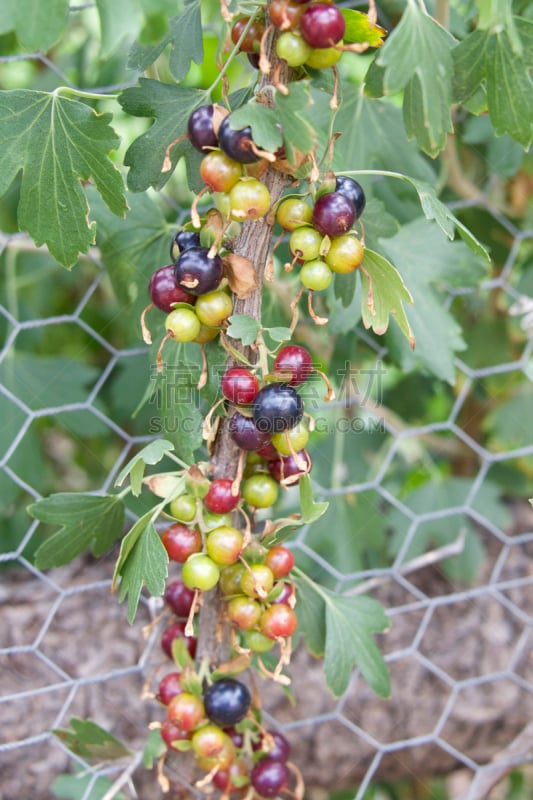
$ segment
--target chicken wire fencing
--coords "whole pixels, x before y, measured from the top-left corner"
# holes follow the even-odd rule
[[[533,527],[526,500],[498,506],[489,487],[510,468],[532,475],[533,439],[528,414],[532,379],[533,305],[517,275],[516,266],[533,242],[533,229],[522,230],[483,199],[455,204],[455,210],[480,208],[499,228],[507,256],[499,274],[474,287],[449,289],[447,307],[469,298],[481,316],[484,309],[514,320],[512,347],[507,351],[488,339],[485,363],[470,363],[467,350],[454,360],[457,378],[452,402],[436,405],[434,422],[404,421],[380,404],[362,400],[360,383],[332,404],[360,422],[361,430],[335,430],[330,447],[344,446],[343,472],[331,475],[332,454],[322,439],[313,475],[316,497],[353,508],[361,502],[370,517],[399,532],[388,567],[370,559],[356,569],[346,568],[311,527],[302,529],[288,542],[307,571],[343,594],[367,592],[385,603],[392,631],[378,638],[391,672],[393,698],[384,701],[371,695],[356,669],[347,692],[333,700],[321,681],[320,664],[311,665],[299,651],[292,670],[298,702],[294,708],[282,698],[267,699],[266,720],[285,733],[296,749],[313,800],[349,786],[346,797],[363,798],[378,778],[418,778],[430,793],[430,775],[452,771],[461,777],[449,787],[456,800],[486,797],[510,770],[531,761],[533,693],[532,632],[533,618]],[[1,684],[0,799],[72,797],[84,799],[157,796],[157,778],[142,766],[148,721],[158,718],[156,702],[148,696],[163,665],[159,642],[161,625],[150,625],[161,611],[163,602],[143,596],[136,623],[129,627],[124,609],[110,595],[113,554],[99,560],[84,558],[67,567],[41,572],[31,558],[41,540],[40,523],[31,520],[23,508],[51,490],[110,491],[122,467],[136,450],[152,438],[130,419],[148,378],[147,348],[127,346],[118,330],[123,322],[96,250],[70,275],[57,276],[58,267],[45,260],[34,263],[32,275],[18,271],[17,253],[34,249],[24,234],[0,234],[1,251],[7,253],[4,303],[0,308],[5,342],[0,354],[2,549],[0,664]],[[131,752],[116,761],[95,763],[74,755],[51,730],[69,727],[70,717],[91,718],[125,742]],[[449,496],[417,503],[396,489],[400,464],[417,464],[430,471],[432,449],[454,461],[460,476]],[[505,418],[508,436],[481,444],[474,425],[481,406],[510,381],[521,385]],[[380,439],[363,478],[351,472],[350,450],[369,427]],[[373,356],[365,365],[371,375],[380,375],[388,351],[360,330],[356,334]],[[31,359],[32,347],[72,339],[65,358]],[[443,566],[455,558],[476,559],[483,552],[483,564],[473,579]],[[183,796],[203,796],[170,765],[173,786],[183,788]],[[73,383],[73,364],[88,355],[92,366]],[[72,311],[55,313],[55,294],[72,299]],[[40,290],[49,281],[58,285],[54,294]]]

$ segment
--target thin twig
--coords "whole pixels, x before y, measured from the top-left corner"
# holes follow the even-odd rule
[[[435,549],[412,560],[398,567],[395,571],[395,574],[406,575],[432,565],[452,556],[459,555],[463,551],[467,532],[466,528],[462,528],[457,538],[454,542]],[[345,596],[355,596],[369,591],[393,579],[394,575],[390,574],[369,579],[361,583],[344,593]]]

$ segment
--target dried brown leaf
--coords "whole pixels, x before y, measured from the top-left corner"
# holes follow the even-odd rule
[[[228,254],[223,257],[224,274],[227,279],[232,292],[240,299],[246,299],[257,287],[257,274],[253,263],[248,259],[242,256],[235,254]]]

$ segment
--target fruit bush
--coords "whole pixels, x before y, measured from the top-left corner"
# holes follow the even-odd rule
[[[464,203],[481,197],[477,185],[496,175],[489,203],[518,219],[526,232],[532,211],[519,188],[530,186],[528,149],[533,137],[533,30],[526,2],[436,3],[431,15],[421,0],[365,6],[290,0],[171,3],[167,0],[71,7],[59,1],[51,8],[8,0],[0,14],[3,56],[0,103],[1,179],[8,328],[16,310],[13,277],[19,265],[32,285],[64,267],[75,277],[99,260],[112,287],[92,328],[106,330],[118,305],[117,338],[122,348],[145,342],[151,349],[134,351],[135,368],[110,382],[108,419],[131,426],[140,444],[106,491],[60,491],[48,477],[28,514],[56,532],[39,530],[23,550],[40,571],[65,565],[88,551],[99,559],[120,540],[112,584],[131,624],[148,594],[165,600],[162,649],[172,666],[152,690],[162,709],[148,736],[147,759],[159,759],[158,782],[169,790],[165,763],[172,761],[198,791],[245,798],[304,797],[303,766],[292,762],[287,738],[262,723],[260,685],[269,680],[290,694],[289,668],[294,634],[323,662],[326,681],[335,697],[345,694],[356,666],[377,696],[390,695],[389,671],[374,637],[389,627],[386,609],[371,596],[338,592],[330,572],[304,553],[296,564],[289,537],[309,525],[319,554],[337,570],[357,576],[396,557],[415,559],[436,544],[445,548],[458,536],[437,526],[405,539],[391,497],[402,496],[422,515],[446,496],[451,507],[475,490],[475,467],[465,452],[439,442],[433,463],[410,470],[408,452],[388,477],[386,513],[379,497],[352,509],[346,496],[331,505],[313,494],[314,463],[320,485],[370,481],[373,451],[385,446],[380,404],[423,424],[451,413],[457,395],[455,356],[466,348],[483,360],[483,331],[497,341],[497,322],[482,317],[468,293],[501,268],[500,231],[486,228],[486,215]],[[17,425],[13,402],[27,378],[46,383],[47,366],[66,374],[57,394],[92,380],[87,368],[62,366],[52,347],[34,335],[18,369],[3,369],[6,428]],[[471,416],[462,421],[470,442],[504,436],[505,447],[521,447],[511,422],[532,396],[519,377],[506,387],[503,404],[475,431]],[[499,519],[501,491],[526,498],[530,451],[484,485],[483,501]],[[459,557],[443,565],[451,579],[471,580],[483,559],[482,541],[470,525]],[[104,731],[75,720],[74,730],[56,733],[74,752],[85,756],[100,735],[107,756],[117,744]],[[324,479],[345,434],[352,473]],[[527,293],[531,244],[525,235],[516,293]],[[516,326],[504,333],[517,349],[528,332]],[[9,543],[16,542],[20,509],[8,524]],[[372,366],[376,350],[386,356],[383,375]],[[452,309],[445,304],[457,286],[465,290]],[[80,344],[57,347],[67,360]],[[35,52],[38,69],[31,69],[26,51]],[[20,499],[8,488],[6,507]],[[353,542],[352,524],[365,533]]]

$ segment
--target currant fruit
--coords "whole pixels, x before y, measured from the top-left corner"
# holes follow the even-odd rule
[[[257,473],[246,480],[243,485],[242,494],[244,500],[251,506],[255,508],[269,508],[276,502],[278,494],[278,487],[274,479],[264,473]]]
[[[311,460],[306,450],[302,450],[297,454],[299,461],[305,463],[305,468],[296,459],[292,454],[289,456],[282,456],[276,460],[273,460],[268,463],[268,468],[273,478],[278,482],[284,481],[288,478],[293,478],[292,484],[298,483],[300,477],[310,472],[311,466]]]
[[[203,512],[202,516],[203,520],[203,524],[206,531],[210,531],[222,525],[232,525],[231,513],[225,513],[221,514],[212,512],[206,508]]]
[[[314,49],[329,48],[341,41],[345,32],[345,21],[340,9],[335,6],[322,3],[312,3],[304,12],[300,21],[300,29],[303,39]]]
[[[205,184],[212,190],[216,192],[228,192],[235,185],[242,175],[242,165],[231,159],[224,153],[218,150],[216,150],[207,154],[203,159],[200,165],[200,175]]]
[[[332,67],[338,62],[342,54],[342,50],[338,48],[342,47],[342,40],[337,47],[333,47],[313,50],[305,65],[314,69],[320,70]]]
[[[281,545],[276,545],[270,548],[265,558],[265,563],[271,570],[276,581],[277,580],[284,577],[289,574],[295,563],[294,555],[289,549]]]
[[[255,599],[262,599],[267,596],[272,589],[274,584],[274,577],[270,568],[263,564],[253,564],[243,571],[240,583],[240,590],[246,595]]]
[[[259,50],[260,42],[264,32],[264,22],[261,20],[254,20],[250,26],[239,46],[240,52],[254,53]],[[231,31],[231,38],[233,43],[237,44],[245,28],[249,21],[249,17],[240,17],[233,25]]]
[[[269,739],[269,748],[265,754],[269,759],[285,763],[289,760],[291,751],[290,743],[288,741],[285,736],[277,731],[269,730],[267,732]]]
[[[216,328],[209,327],[201,324],[200,331],[196,338],[194,340],[195,343],[203,344],[207,343],[211,341],[219,335],[220,329]]]
[[[200,534],[196,529],[189,527],[181,523],[175,523],[165,530],[162,536],[162,542],[168,554],[170,560],[183,563],[189,558],[189,556],[200,551],[202,546],[202,542]]]
[[[227,611],[229,620],[235,625],[242,630],[249,630],[255,627],[259,621],[262,613],[261,605],[255,600],[247,596],[238,596],[228,600]]]
[[[292,255],[296,257],[301,261],[307,261],[315,259],[319,256],[322,243],[323,237],[319,231],[308,225],[297,227],[291,234],[289,241],[289,248]]]
[[[295,631],[297,627],[297,617],[294,611],[288,605],[282,604],[274,604],[265,609],[262,614],[259,623],[259,627],[262,634],[273,639],[280,637],[290,637]]]
[[[168,333],[178,342],[189,342],[194,340],[200,332],[201,324],[193,309],[189,307],[181,306],[172,310],[167,316],[165,322],[165,327]]]
[[[360,217],[365,207],[366,201],[364,190],[358,182],[347,176],[338,176],[336,179],[335,191],[349,198],[352,202],[356,210],[356,220]]]
[[[195,754],[202,758],[213,758],[220,754],[225,749],[227,736],[218,725],[207,724],[195,731],[192,737],[192,747]]]
[[[231,115],[225,117],[220,126],[218,133],[218,142],[221,149],[232,159],[242,164],[253,163],[259,161],[259,157],[252,151],[253,141],[251,133],[251,128],[248,126],[243,129],[236,130],[231,127]]]
[[[182,639],[186,642],[187,649],[191,657],[194,658],[196,651],[196,646],[197,642],[196,637],[186,636],[185,633],[185,624],[182,622],[175,622],[165,628],[161,637],[161,648],[171,659],[172,655],[172,644],[175,639]]]
[[[231,526],[221,526],[208,534],[206,541],[206,550],[209,557],[219,566],[228,566],[236,562],[242,550],[244,538],[243,533],[237,529]]]
[[[302,399],[293,387],[284,383],[271,383],[261,389],[253,400],[253,420],[258,430],[267,434],[278,433],[294,427],[302,419],[304,410]]]
[[[239,367],[233,367],[226,370],[221,381],[221,389],[224,396],[229,401],[238,405],[247,405],[251,403],[259,390],[259,382],[257,377],[247,369]]]
[[[331,192],[321,195],[316,201],[314,207],[312,220],[315,227],[323,234],[331,237],[340,236],[352,228],[356,218],[356,213],[354,205],[351,200],[344,195],[337,192]]]
[[[276,51],[279,58],[284,60],[290,67],[302,66],[312,54],[312,48],[297,32],[288,30],[280,35],[276,43]]]
[[[246,568],[242,563],[238,562],[228,567],[223,568],[220,575],[220,589],[224,595],[229,596],[241,594],[241,580]]]
[[[190,522],[195,518],[197,510],[196,503],[196,499],[191,495],[187,494],[183,494],[174,499],[170,504],[169,509],[171,515],[182,522]]]
[[[277,221],[285,231],[293,231],[297,228],[306,225],[311,222],[312,214],[312,209],[303,199],[295,197],[288,197],[279,204],[277,209],[276,216]]]
[[[346,274],[355,270],[362,263],[364,252],[364,248],[360,240],[354,235],[345,234],[332,240],[329,250],[325,258],[326,263],[333,272],[342,274]]]
[[[331,283],[333,276],[332,272],[328,265],[320,259],[306,262],[301,268],[299,276],[301,283],[308,289],[314,291],[321,291],[326,289]]]
[[[283,604],[290,605],[291,599],[294,594],[294,588],[292,584],[285,582],[283,582],[280,587],[280,583],[276,585],[276,589],[280,588],[279,592],[274,598],[270,600],[271,604]]]
[[[240,493],[238,490],[236,494],[232,494],[233,482],[231,479],[220,478],[213,480],[203,501],[206,507],[212,512],[216,514],[224,514],[233,511],[240,501]]]
[[[233,312],[233,302],[229,294],[221,289],[203,294],[197,299],[195,307],[195,312],[201,324],[211,328],[219,327]]]
[[[205,716],[204,704],[202,703],[201,699],[190,693],[186,692],[182,692],[173,697],[168,705],[167,716],[177,727],[184,731],[190,732],[196,729]]]
[[[181,674],[177,672],[172,672],[164,676],[159,683],[158,698],[164,705],[168,705],[174,696],[178,695],[182,692],[181,679]]]
[[[165,603],[168,605],[177,617],[187,618],[190,612],[194,598],[194,592],[187,588],[181,579],[177,579],[167,584],[165,589],[164,596]]]
[[[231,216],[234,220],[241,222],[247,220],[255,220],[265,215],[270,206],[270,193],[267,187],[260,181],[254,178],[248,177],[240,180],[235,184],[229,193],[230,202]]]
[[[292,386],[300,385],[308,379],[311,373],[313,368],[311,355],[307,349],[299,345],[287,345],[280,350],[276,356],[274,363],[274,373],[277,375],[282,375],[284,380]]]
[[[196,109],[191,114],[188,121],[188,135],[191,143],[198,151],[204,151],[204,148],[210,148],[218,146],[217,136],[214,130],[213,121],[213,115],[214,109],[212,105],[204,105]]]
[[[290,778],[290,773],[285,763],[267,757],[258,761],[255,765],[251,773],[251,783],[256,792],[263,798],[276,798],[288,785]]]
[[[242,636],[243,646],[252,651],[258,653],[263,653],[267,652],[273,648],[275,641],[265,636],[260,631],[252,630],[242,631]]]
[[[183,567],[182,574],[182,578],[186,586],[191,589],[197,589],[201,591],[208,591],[216,586],[218,582],[220,574],[219,566],[208,556],[201,554],[196,554],[188,559]]]
[[[270,433],[257,429],[254,419],[245,416],[236,411],[230,419],[229,426],[230,433],[232,438],[241,449],[249,451],[256,451],[268,444],[270,441]]]
[[[248,784],[246,780],[248,773],[247,765],[241,760],[237,759],[226,769],[219,769],[213,777],[213,785],[225,794],[229,794],[238,793],[242,795],[242,788]]]
[[[304,12],[305,8],[302,4],[292,0],[271,0],[269,7],[269,15],[272,22],[279,30],[286,31],[297,27]]]
[[[236,756],[235,747],[231,739],[225,732],[221,731],[223,737],[222,746],[214,756],[203,756],[199,754],[196,755],[196,762],[201,769],[210,772],[215,769],[228,769],[234,761]],[[208,740],[205,734],[202,738],[198,737],[197,744],[201,741],[203,747],[205,748]],[[193,749],[194,747],[194,741],[197,732],[193,735]],[[215,727],[207,725],[206,728]]]
[[[160,268],[154,272],[150,280],[149,287],[149,293],[152,303],[158,308],[166,313],[171,312],[175,303],[194,303],[194,298],[175,283],[174,265],[169,265]]]
[[[213,683],[204,693],[204,704],[206,714],[210,721],[222,727],[227,727],[235,725],[246,716],[251,704],[251,696],[247,687],[242,683],[232,678],[224,678]]]
[[[220,256],[216,255],[211,259],[208,254],[210,250],[200,247],[191,247],[180,254],[175,264],[175,279],[177,284],[192,295],[200,295],[216,290],[223,276],[223,265]]]
[[[177,750],[179,749],[173,744],[178,741],[189,740],[189,735],[187,732],[180,729],[173,723],[169,719],[165,719],[162,723],[160,731],[161,737],[167,746],[172,749]]]
[[[199,232],[182,229],[176,233],[172,241],[170,249],[170,256],[173,261],[175,261],[178,255],[185,250],[191,247],[201,245],[200,235]]]

